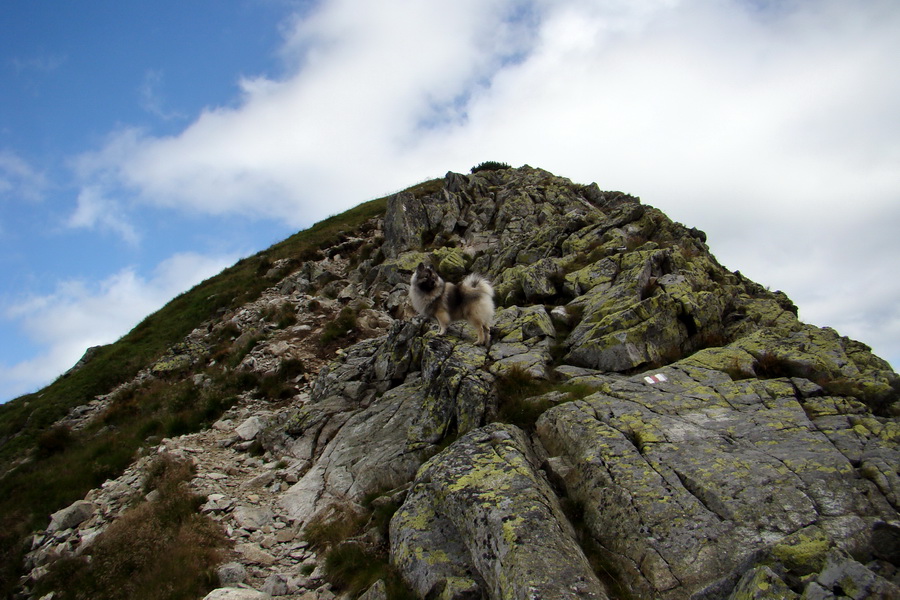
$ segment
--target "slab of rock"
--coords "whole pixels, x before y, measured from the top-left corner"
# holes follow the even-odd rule
[[[704,590],[730,589],[749,564],[795,534],[818,540],[825,550],[832,546],[871,553],[874,527],[880,520],[895,521],[897,514],[887,497],[831,442],[830,436],[808,416],[794,384],[788,379],[734,381],[722,372],[684,366],[661,369],[656,377],[613,378],[599,375],[593,381],[608,391],[551,408],[537,421],[537,434],[551,456],[562,458],[569,469],[559,475],[569,496],[584,506],[586,526],[610,553],[629,587],[640,594],[660,598],[687,598]],[[868,443],[871,448],[884,444],[874,434]],[[801,568],[780,558],[787,570]]]
[[[51,515],[51,521],[47,529],[48,532],[60,531],[76,527],[93,516],[96,511],[97,507],[94,503],[83,500],[79,500],[67,507],[56,512]]]
[[[244,441],[249,441],[254,439],[265,429],[265,422],[261,417],[253,416],[248,418],[235,429],[235,433]]]
[[[232,513],[234,519],[238,526],[249,531],[255,531],[271,523],[274,517],[272,511],[266,508],[262,508],[251,506],[238,506]]]
[[[539,470],[522,431],[511,425],[493,424],[471,432],[423,465],[405,503],[392,518],[390,532],[392,561],[421,597],[464,598],[477,596],[479,592],[491,598],[606,599],[606,593],[581,550],[553,492]]]
[[[262,592],[248,588],[241,588],[227,587],[217,589],[212,591],[205,596],[202,600],[270,600],[271,596]]]
[[[270,566],[276,562],[276,558],[271,554],[262,549],[258,544],[252,543],[244,543],[235,545],[235,550],[245,558],[249,562],[266,566]]]

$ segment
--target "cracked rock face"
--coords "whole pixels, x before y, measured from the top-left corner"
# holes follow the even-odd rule
[[[538,422],[537,433],[550,454],[561,458],[572,468],[561,476],[569,495],[584,504],[589,528],[620,564],[631,567],[624,573],[633,588],[655,597],[684,597],[718,584],[792,534],[816,533],[825,545],[852,554],[872,545],[871,537],[877,524],[896,515],[895,508],[868,478],[829,440],[829,433],[805,413],[803,396],[790,381],[733,380],[717,372],[676,365],[662,370],[667,381],[650,385],[640,377],[613,379],[601,375],[580,377],[606,390],[548,410]],[[869,445],[884,448],[884,441],[873,437]]]

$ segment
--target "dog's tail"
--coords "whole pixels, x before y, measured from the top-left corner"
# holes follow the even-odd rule
[[[468,297],[480,297],[485,295],[489,297],[493,298],[494,294],[494,289],[490,281],[480,275],[472,273],[466,276],[459,285],[460,290],[463,296]]]

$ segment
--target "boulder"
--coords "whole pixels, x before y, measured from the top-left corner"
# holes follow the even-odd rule
[[[264,508],[249,506],[238,506],[232,513],[234,519],[237,525],[242,528],[249,531],[254,531],[259,529],[272,522],[274,516],[271,510]]]
[[[51,515],[51,521],[47,529],[48,532],[60,531],[76,527],[93,516],[97,510],[97,506],[93,503],[85,500],[79,500],[67,507],[56,512]]]
[[[235,562],[230,562],[222,565],[217,568],[216,572],[220,585],[227,587],[237,586],[245,581],[247,577],[247,572],[245,567],[241,563]]]
[[[244,441],[249,441],[255,439],[265,428],[265,421],[261,418],[257,416],[251,416],[244,421],[235,429],[235,433]]]

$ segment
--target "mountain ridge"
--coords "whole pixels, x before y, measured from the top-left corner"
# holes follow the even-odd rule
[[[764,583],[779,594],[834,592],[833,576],[863,578],[871,596],[896,587],[897,496],[898,377],[863,344],[797,321],[797,309],[783,293],[771,292],[718,264],[700,231],[676,223],[631,195],[573,183],[541,169],[494,166],[465,175],[453,173],[372,203],[319,229],[318,246],[284,243],[236,265],[260,292],[240,297],[205,296],[208,317],[129,377],[93,396],[66,419],[37,426],[81,439],[109,429],[125,432],[142,418],[139,447],[185,447],[205,422],[230,433],[234,452],[261,451],[271,467],[272,522],[295,534],[268,565],[239,552],[247,580],[260,589],[266,571],[284,580],[289,598],[349,588],[325,568],[329,555],[352,548],[389,557],[389,569],[365,585],[372,597],[397,597],[401,579],[415,597],[525,597],[537,588],[543,598],[607,597],[732,598]],[[420,260],[430,260],[451,281],[473,270],[493,278],[499,306],[491,349],[476,349],[464,324],[438,338],[425,320],[410,315],[405,295],[410,273]],[[87,517],[83,526],[34,537],[26,590],[83,543],[79,530],[105,527],[113,513]],[[373,517],[373,500],[394,511],[390,521],[298,548],[311,531],[357,515]],[[236,493],[206,476],[193,478],[191,488],[209,498]],[[252,554],[277,536],[256,528],[237,544]],[[304,587],[293,567],[311,558],[323,570]],[[233,503],[207,512],[227,528],[239,520]],[[43,450],[52,459],[70,451],[72,441],[44,439]],[[261,425],[247,440],[233,427],[238,415]],[[98,484],[117,473],[113,464],[92,474]],[[543,542],[564,560],[538,559]],[[129,333],[146,336],[159,316]],[[556,524],[535,539],[537,523]],[[102,357],[102,348],[74,377]]]

